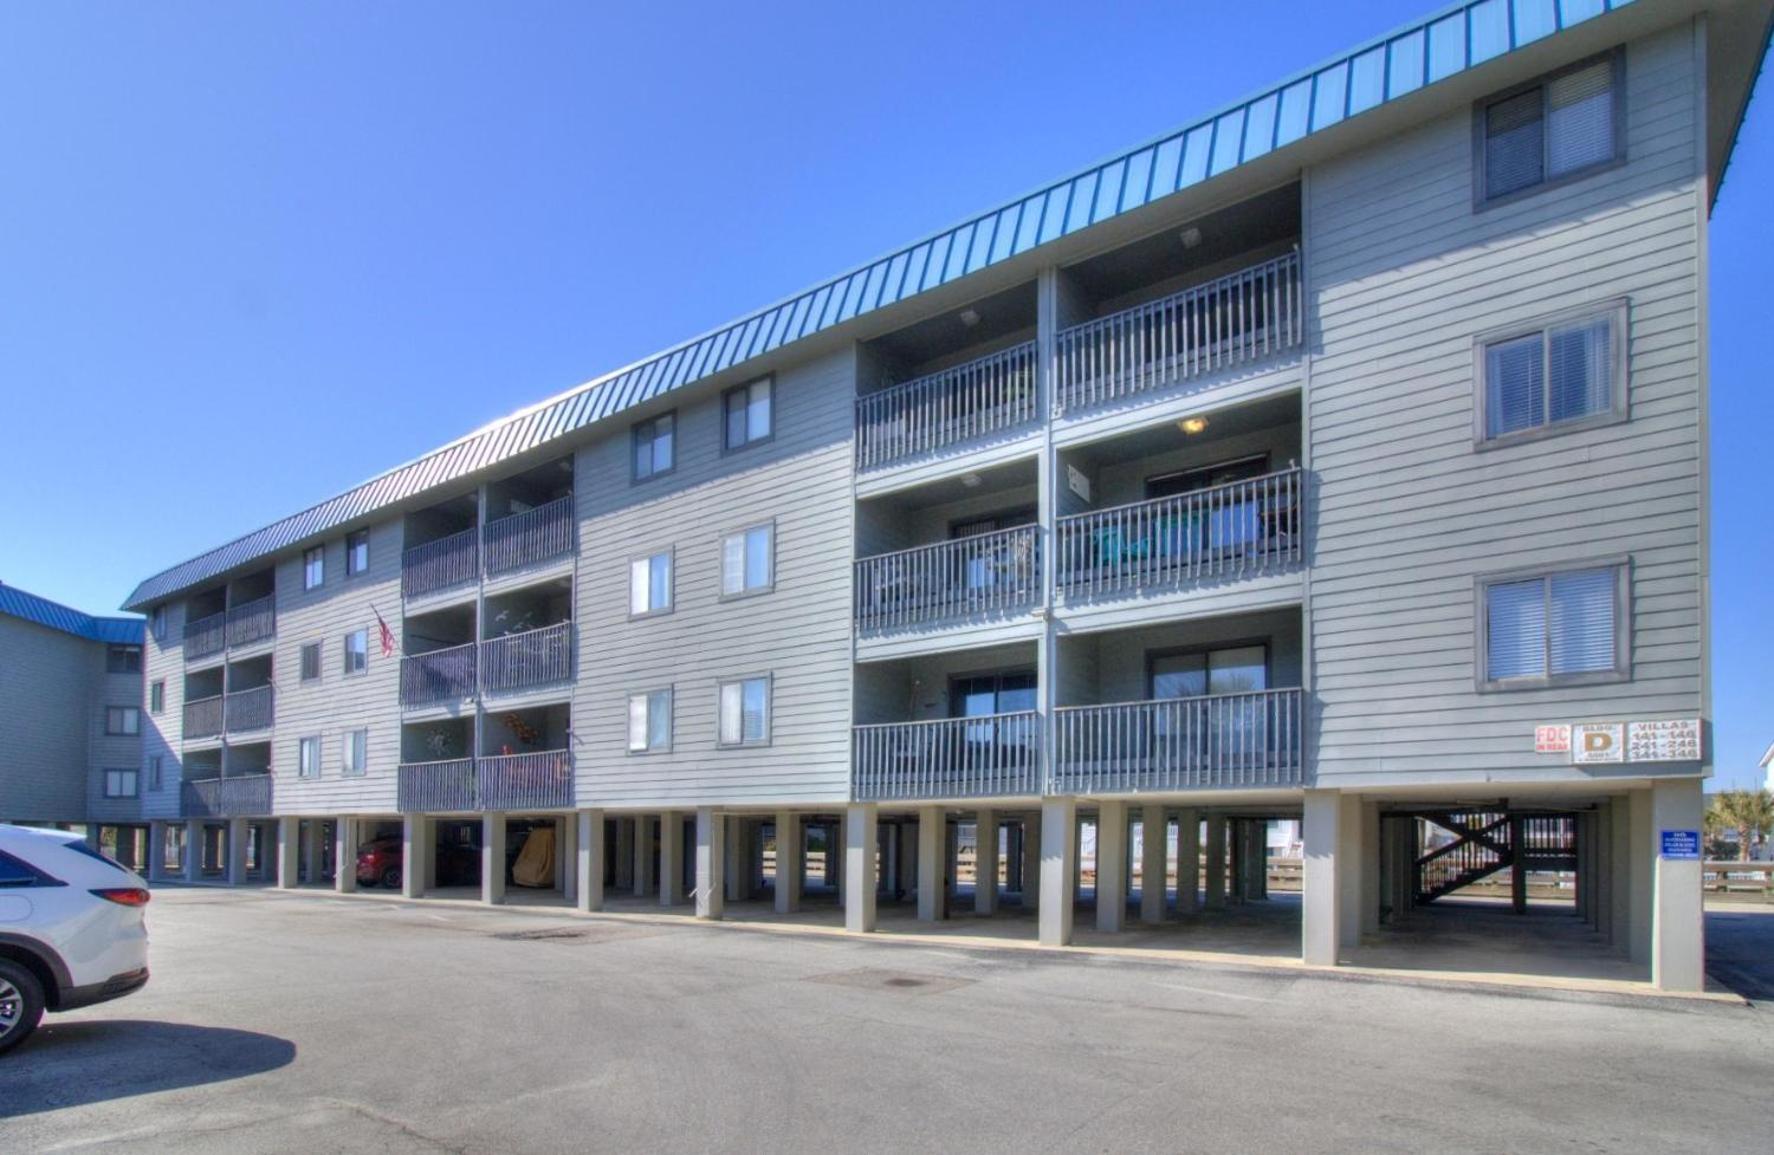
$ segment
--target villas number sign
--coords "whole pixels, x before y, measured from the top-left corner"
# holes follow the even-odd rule
[[[1697,719],[1541,725],[1536,728],[1535,747],[1537,753],[1567,754],[1575,765],[1699,761],[1702,756],[1701,722]]]

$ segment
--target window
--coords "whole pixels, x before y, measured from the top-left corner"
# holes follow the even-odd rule
[[[637,616],[668,611],[672,605],[672,584],[673,556],[670,550],[631,561],[631,614]]]
[[[154,790],[160,790],[163,785],[163,758],[159,755],[153,755],[148,758],[149,789]]]
[[[770,704],[771,684],[767,677],[720,683],[719,691],[719,740],[721,745],[740,745],[763,744],[770,740],[771,712]]]
[[[5,853],[0,853],[0,888],[11,888],[55,884],[55,880],[26,863]]]
[[[163,713],[165,705],[165,681],[157,680],[150,684],[149,698],[151,714],[158,715]]]
[[[723,398],[725,438],[725,449],[734,450],[771,438],[773,430],[773,380],[767,377],[726,391]]]
[[[112,645],[107,648],[107,672],[115,674],[140,674],[142,667],[142,656],[141,647],[132,645]]]
[[[630,752],[654,752],[670,750],[672,734],[672,690],[667,689],[630,695],[628,701],[628,748]]]
[[[1625,419],[1626,389],[1624,369],[1625,303],[1620,301],[1604,312],[1560,319],[1526,332],[1520,330],[1479,341],[1479,371],[1483,384],[1481,400],[1482,442],[1511,439],[1539,430],[1579,428]]]
[[[138,774],[137,770],[119,769],[107,769],[104,773],[104,797],[108,799],[133,798],[138,796]]]
[[[347,577],[365,573],[369,567],[369,531],[365,529],[348,534],[345,540],[346,570]]]
[[[1266,645],[1258,644],[1191,652],[1154,654],[1149,663],[1150,697],[1156,700],[1256,692],[1268,689],[1268,653]]]
[[[670,472],[675,467],[675,413],[667,413],[658,417],[638,423],[633,427],[633,480],[641,481]]]
[[[305,682],[317,680],[321,677],[321,647],[319,642],[304,644],[300,650],[300,681]]]
[[[319,588],[324,582],[324,546],[316,546],[305,551],[303,557],[303,589],[308,590]]]
[[[1621,156],[1617,94],[1620,90],[1618,55],[1597,61],[1591,61],[1486,103],[1481,110],[1479,131],[1482,137],[1479,166],[1482,176],[1480,201],[1492,201],[1583,173],[1612,162]]]
[[[166,634],[166,606],[163,604],[154,606],[151,613],[150,626],[152,634],[156,641],[164,641]]]
[[[105,734],[115,736],[133,736],[139,734],[139,708],[133,707],[107,706],[105,718]]]
[[[344,735],[342,773],[346,776],[362,776],[367,770],[367,728],[349,731]]]
[[[298,777],[305,779],[319,778],[321,762],[321,740],[318,736],[299,738],[298,749]]]
[[[343,673],[348,676],[365,673],[367,669],[367,629],[361,629],[347,634],[344,639],[343,664]]]
[[[722,595],[729,596],[765,591],[773,587],[773,560],[774,524],[766,524],[724,537],[722,544]]]
[[[1568,681],[1612,680],[1626,676],[1626,566],[1622,564],[1514,578],[1490,579],[1482,583],[1481,630],[1484,659],[1483,683],[1492,687],[1553,684]]]

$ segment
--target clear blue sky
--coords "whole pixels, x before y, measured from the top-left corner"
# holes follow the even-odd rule
[[[138,579],[318,500],[514,409],[716,324],[1181,122],[1430,10],[1430,1],[1087,4],[1034,2],[712,5],[693,16],[678,6],[565,3],[163,3],[5,4],[0,13],[0,453],[0,579],[92,611],[112,611]],[[1774,108],[1762,83],[1713,222],[1714,627],[1719,780],[1744,780],[1774,731],[1774,539],[1767,492],[1774,377],[1757,357],[1774,310],[1766,269],[1774,243]]]

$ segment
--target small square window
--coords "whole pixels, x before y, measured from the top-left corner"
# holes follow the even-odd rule
[[[634,616],[665,612],[671,609],[673,602],[673,555],[670,550],[631,561],[631,596],[630,613]]]
[[[321,762],[321,739],[317,736],[300,738],[298,745],[298,778],[313,779],[319,777]]]
[[[766,377],[728,390],[723,396],[725,449],[734,450],[769,439],[773,433],[773,379]]]
[[[342,771],[343,776],[363,776],[367,769],[367,729],[357,729],[347,732],[344,737]]]
[[[633,479],[638,482],[670,472],[675,466],[675,413],[666,413],[652,419],[637,423],[633,429]]]
[[[369,567],[369,550],[370,546],[369,531],[365,529],[348,534],[345,540],[346,566],[346,576],[354,576],[366,572]]]
[[[106,769],[104,781],[104,798],[111,799],[133,798],[138,796],[138,774],[137,770],[119,769]]]
[[[165,705],[165,683],[162,679],[151,683],[149,695],[150,705],[150,713],[156,715],[163,713]]]
[[[719,744],[728,746],[766,744],[770,741],[771,718],[771,683],[767,676],[721,683],[719,687]]]
[[[658,752],[670,749],[672,736],[672,690],[665,689],[651,692],[630,695],[628,702],[628,719],[629,723],[628,748],[630,752]]]
[[[1559,320],[1536,327],[1480,340],[1478,370],[1482,383],[1479,405],[1482,416],[1481,441],[1496,443],[1547,430],[1582,428],[1624,419],[1626,412],[1625,335],[1627,312],[1623,301],[1602,312]]]
[[[318,680],[321,676],[321,647],[319,642],[303,644],[300,650],[300,681],[307,682]]]
[[[343,662],[343,671],[346,676],[361,674],[367,672],[367,629],[361,629],[347,634],[344,639]]]
[[[729,596],[765,591],[772,588],[774,579],[774,523],[754,527],[728,536],[722,540],[722,595]]]
[[[303,589],[308,590],[319,588],[324,583],[324,546],[315,546],[305,551],[303,557]]]
[[[1617,679],[1627,675],[1626,641],[1629,615],[1625,611],[1626,566],[1612,565],[1517,577],[1489,579],[1482,583],[1484,684],[1494,687],[1550,685],[1563,682]]]
[[[141,647],[132,645],[112,645],[107,648],[107,672],[115,674],[140,674],[142,667],[142,658]]]
[[[108,706],[106,710],[106,722],[105,731],[108,736],[134,736],[140,733],[139,708],[133,707]]]
[[[1502,199],[1610,164],[1621,156],[1617,95],[1620,87],[1618,54],[1599,60],[1591,60],[1483,104],[1479,115],[1481,203]]]

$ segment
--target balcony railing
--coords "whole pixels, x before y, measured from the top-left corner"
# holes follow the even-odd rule
[[[471,528],[407,549],[403,555],[402,570],[402,591],[405,598],[412,598],[475,582],[479,577],[479,528]]]
[[[183,736],[187,739],[212,737],[222,734],[224,726],[224,696],[218,695],[186,701],[183,708]]]
[[[477,809],[488,811],[512,811],[571,808],[574,804],[574,778],[571,754],[566,749],[478,758],[476,764],[477,792]]]
[[[1255,576],[1299,563],[1302,557],[1301,470],[1290,469],[1188,493],[1063,518],[1058,521],[1058,587],[1069,594],[1112,593],[1204,578]]]
[[[887,630],[945,618],[1012,611],[1034,605],[1041,597],[1041,574],[1037,527],[1023,526],[861,559],[856,564],[856,621],[862,630]]]
[[[226,612],[226,642],[229,647],[245,645],[275,636],[274,595],[268,595],[229,608]]]
[[[1300,256],[1297,251],[1154,301],[1060,331],[1057,337],[1056,409],[1063,411],[1089,407],[1268,357],[1297,347],[1303,339]]]
[[[404,707],[416,707],[464,700],[476,694],[476,645],[470,643],[403,657],[401,665],[400,701]]]
[[[479,663],[480,689],[487,693],[516,691],[566,682],[572,680],[572,622],[565,621],[555,625],[487,640],[480,644]]]
[[[227,818],[268,816],[272,813],[273,781],[270,774],[254,774],[183,781],[181,788],[182,816],[188,818]]]
[[[226,613],[217,613],[185,623],[183,634],[183,652],[186,660],[196,659],[220,653],[226,648]]]
[[[978,717],[858,726],[854,728],[853,796],[859,800],[885,800],[1034,795],[1042,791],[1039,749],[1039,715],[1032,710]]]
[[[227,694],[225,701],[225,725],[228,733],[233,734],[269,728],[273,723],[273,688],[269,685]]]
[[[942,371],[860,397],[856,403],[857,468],[866,469],[1010,428],[1035,418],[1037,405],[1037,345],[1030,341]]]
[[[1230,788],[1295,787],[1302,785],[1302,691],[1296,688],[1245,693],[1103,705],[1059,708],[1055,712],[1056,745],[1051,793],[1083,794]]]
[[[474,766],[472,758],[420,763],[403,763],[398,768],[397,794],[398,808],[402,813],[454,812],[477,811]]]
[[[550,560],[571,553],[574,548],[574,500],[570,494],[530,510],[491,521],[485,527],[484,554],[486,573],[492,575]]]

